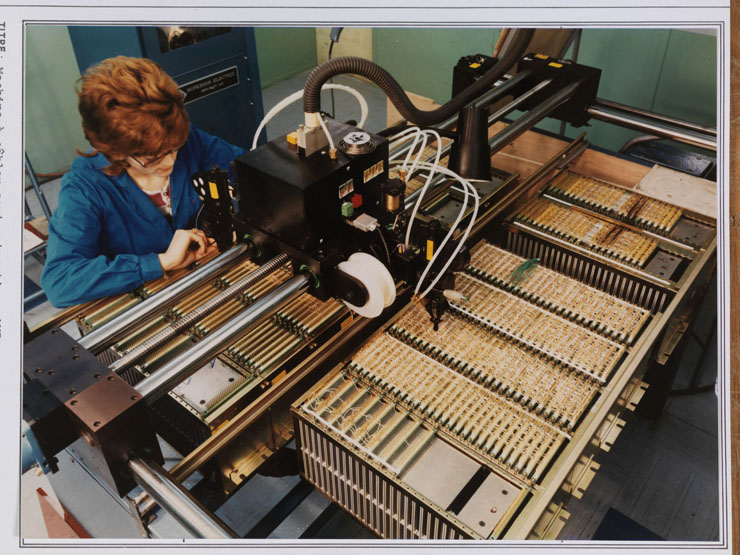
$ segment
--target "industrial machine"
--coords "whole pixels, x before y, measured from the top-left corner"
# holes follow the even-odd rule
[[[704,146],[712,146],[705,129],[601,104],[596,97],[600,70],[534,53],[525,55],[526,29],[502,60],[464,58],[455,73],[454,99],[434,112],[418,112],[388,72],[365,60],[341,57],[318,67],[309,77],[303,94],[305,119],[292,134],[257,148],[234,161],[234,182],[221,167],[192,176],[205,202],[205,229],[218,240],[222,253],[197,268],[66,312],[86,333],[76,342],[51,324],[35,331],[24,352],[24,416],[28,451],[43,469],[63,475],[69,457],[86,469],[148,535],[161,535],[151,517],[158,504],[194,537],[236,537],[213,512],[295,441],[297,473],[374,533],[383,538],[555,538],[567,514],[569,498],[580,496],[598,467],[596,453],[611,446],[622,426],[621,413],[635,407],[650,380],[658,391],[680,346],[685,322],[712,270],[717,245],[714,218],[633,190],[650,168],[591,150],[583,135],[570,143],[538,135],[529,129],[547,115],[579,126],[596,116]],[[318,94],[324,82],[341,73],[358,73],[383,88],[409,123],[377,134],[323,115]],[[517,138],[544,141],[527,156],[527,167],[506,152]],[[166,472],[159,437],[184,456]],[[215,499],[181,485],[197,472]],[[511,123],[500,121],[516,109],[526,113]],[[516,63],[516,76],[505,74]]]

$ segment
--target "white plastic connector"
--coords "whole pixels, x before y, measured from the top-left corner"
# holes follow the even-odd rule
[[[348,223],[354,227],[362,231],[367,231],[371,232],[375,230],[378,226],[378,220],[374,217],[367,214],[362,214],[353,220],[348,220]]]
[[[305,126],[308,128],[315,128],[321,126],[320,119],[320,113],[316,112],[312,113],[304,112],[304,116]]]
[[[445,289],[443,292],[444,297],[449,300],[453,302],[459,303],[468,302],[468,297],[457,291],[452,289]]]

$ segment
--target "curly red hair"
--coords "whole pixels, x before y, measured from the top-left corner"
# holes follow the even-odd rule
[[[111,164],[103,170],[109,175],[119,175],[128,165],[125,158],[132,155],[139,157],[155,156],[181,146],[187,139],[189,132],[189,119],[185,109],[182,95],[175,81],[156,63],[147,59],[118,56],[104,60],[88,69],[80,79],[81,86],[77,92],[79,100],[78,106],[85,136],[95,150],[91,155],[101,152]]]

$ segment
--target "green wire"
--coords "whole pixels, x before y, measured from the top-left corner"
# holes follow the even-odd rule
[[[509,281],[514,285],[518,285],[520,283],[530,275],[532,271],[536,268],[539,263],[539,259],[536,258],[526,260],[515,269]]]

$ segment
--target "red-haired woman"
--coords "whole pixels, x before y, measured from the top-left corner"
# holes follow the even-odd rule
[[[53,306],[62,307],[132,290],[170,270],[182,268],[215,251],[216,247],[201,230],[193,229],[201,201],[190,181],[191,174],[214,166],[227,167],[243,150],[205,133],[190,125],[181,94],[175,82],[155,63],[149,60],[119,56],[104,61],[89,69],[82,78],[78,94],[83,130],[94,151],[77,159],[63,179],[58,206],[50,222],[47,258],[40,283]]]

